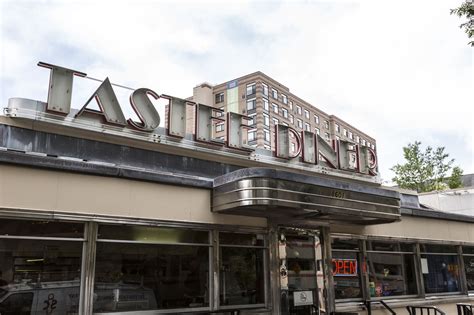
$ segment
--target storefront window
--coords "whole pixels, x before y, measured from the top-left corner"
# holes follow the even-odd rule
[[[425,289],[426,293],[438,293],[459,292],[460,290],[459,284],[460,280],[460,277],[458,257],[456,246],[438,245],[429,245],[421,244],[421,266],[424,282]]]
[[[464,266],[466,275],[467,285],[469,291],[474,291],[474,247],[463,247],[463,254]]]
[[[413,248],[412,244],[405,244],[402,247],[399,243],[383,242],[373,242],[368,242],[367,259],[367,269],[369,277],[369,291],[371,297],[382,297],[406,295],[417,294]],[[403,250],[411,250],[411,251],[404,252]]]
[[[54,311],[63,314],[77,314],[79,302],[82,254],[83,247],[82,236],[83,225],[44,221],[0,220],[0,314],[15,314],[46,313]],[[44,236],[63,236],[61,240],[54,239]],[[26,237],[34,237],[34,239],[22,239]]]
[[[332,269],[334,282],[335,296],[336,299],[358,299],[362,298],[361,275],[360,260],[358,240],[338,239],[333,239],[332,246],[333,249],[332,254]]]
[[[209,259],[210,253],[209,232],[179,229],[132,226],[109,226],[105,225],[99,227],[99,237],[97,245],[97,250],[93,307],[95,312],[116,312],[161,309],[196,308],[209,307]],[[125,241],[110,240],[111,236]]]
[[[265,244],[263,235],[230,233],[220,233],[219,239],[220,245],[220,280],[221,284],[220,305],[227,305],[265,304],[265,281],[264,262]]]

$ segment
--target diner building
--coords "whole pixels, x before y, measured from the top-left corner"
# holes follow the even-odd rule
[[[449,314],[456,314],[456,303],[472,303],[474,299],[474,217],[437,211],[420,205],[417,194],[381,186],[377,172],[375,149],[347,140],[333,138],[330,142],[311,130],[292,131],[290,126],[274,126],[275,148],[248,146],[244,114],[215,110],[215,106],[139,89],[132,92],[130,105],[118,104],[112,83],[106,78],[80,111],[70,107],[73,81],[87,74],[49,64],[39,63],[51,72],[47,102],[11,97],[0,119],[0,314],[269,314],[366,314],[369,304],[373,314],[388,314],[381,300],[398,314],[405,314],[407,305],[435,305]],[[166,128],[158,126],[159,117],[149,98],[169,99]],[[120,107],[132,106],[140,121],[126,120]],[[225,122],[226,139],[214,139],[215,123]],[[189,132],[188,107],[194,108],[193,133]],[[87,106],[92,99],[97,101],[99,109],[92,110]],[[290,138],[296,139],[297,150],[292,154]]]

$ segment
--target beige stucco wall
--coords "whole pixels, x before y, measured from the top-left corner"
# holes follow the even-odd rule
[[[474,242],[474,224],[472,223],[424,218],[408,216],[402,216],[402,220],[396,223],[368,226],[364,230],[364,235],[370,235],[394,237],[406,238],[429,239],[468,242]]]
[[[258,227],[266,227],[266,219],[216,214],[210,212],[211,196],[211,191],[206,189],[198,189],[131,180],[117,178],[88,175],[6,165],[0,165],[0,209],[25,209],[87,214],[95,214],[125,217],[180,221],[203,223],[224,224]]]

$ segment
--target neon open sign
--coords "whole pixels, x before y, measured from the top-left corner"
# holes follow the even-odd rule
[[[169,101],[166,125],[168,137],[182,138],[186,137],[188,106],[194,107],[194,141],[209,144],[217,148],[222,146],[250,153],[256,149],[246,144],[249,117],[238,113],[228,112],[225,116],[223,111],[211,106],[158,93],[148,88],[140,88],[133,91],[130,96],[130,106],[138,117],[138,121],[125,117],[110,81],[107,77],[87,101],[83,107],[74,115],[73,119],[97,119],[103,123],[122,128],[128,128],[151,133],[160,125],[161,117],[150,99],[165,99]],[[297,159],[304,163],[316,165],[321,164],[326,167],[371,175],[377,175],[377,158],[374,150],[349,141],[333,140],[330,145],[320,136],[308,131],[299,132],[289,126],[275,125],[275,150],[273,154],[278,158],[289,159]],[[86,73],[81,72],[50,64],[39,62],[38,65],[51,70],[46,112],[67,116],[70,115],[73,83],[74,76],[87,77]],[[225,122],[226,141],[213,138],[213,128],[217,122]],[[96,100],[99,110],[90,108],[92,100]],[[289,150],[292,144],[296,150]]]
[[[333,270],[333,276],[356,276],[358,275],[357,266],[357,260],[355,259],[334,259],[332,260]]]

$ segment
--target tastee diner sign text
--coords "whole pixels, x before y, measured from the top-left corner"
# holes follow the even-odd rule
[[[166,128],[167,136],[180,139],[186,137],[188,106],[194,107],[194,141],[201,143],[206,143],[217,150],[225,147],[250,154],[255,148],[247,144],[248,116],[233,112],[226,112],[211,106],[163,94],[159,94],[148,88],[140,88],[133,91],[130,96],[130,106],[136,114],[138,121],[125,117],[110,81],[107,77],[85,103],[83,107],[73,116],[73,120],[90,119],[95,119],[103,124],[126,129],[132,129],[147,133],[153,133],[160,124],[161,118],[151,99],[168,99]],[[375,151],[368,147],[347,141],[335,140],[330,144],[317,134],[307,131],[299,132],[291,127],[283,125],[275,125],[275,150],[272,154],[276,157],[288,160],[298,160],[306,164],[319,165],[334,169],[349,171],[355,174],[377,175],[377,159]],[[39,66],[50,69],[50,78],[47,103],[45,109],[47,113],[66,116],[70,115],[73,83],[74,76],[87,77],[86,73],[42,62],[38,62]],[[225,141],[213,138],[213,130],[217,122],[224,122],[226,134]],[[96,101],[99,109],[90,108],[92,99]]]

